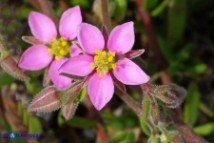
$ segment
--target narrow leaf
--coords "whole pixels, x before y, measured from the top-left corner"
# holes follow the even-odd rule
[[[74,115],[79,104],[80,103],[76,100],[72,100],[74,101],[71,101],[66,104],[62,107],[62,113],[65,119],[68,120],[72,118],[73,118]]]
[[[147,136],[150,136],[151,132],[151,128],[150,128],[149,124],[148,124],[142,119],[140,119],[140,124],[143,131]]]
[[[24,40],[26,42],[34,45],[35,44],[46,44],[44,42],[40,41],[41,40],[34,38],[36,37],[28,36],[22,36],[22,40]]]
[[[49,85],[50,83],[50,79],[48,71],[48,68],[46,68],[44,73],[43,80],[43,86],[45,87]]]
[[[15,78],[23,81],[25,80],[29,80],[29,77],[17,66],[17,62],[10,56],[7,57],[0,61],[0,64],[3,69],[9,74]]]
[[[198,88],[196,84],[192,83],[192,85],[191,83],[188,89],[188,94],[187,99],[185,103],[184,110],[184,118],[185,122],[191,125],[192,126],[194,125],[198,117],[198,113],[200,102],[200,93]]]
[[[151,104],[151,116],[154,123],[155,124],[157,125],[159,120],[159,108],[156,100],[154,99]]]
[[[212,123],[208,123],[194,128],[194,130],[197,134],[205,136],[210,135],[214,133],[214,122],[210,122]]]
[[[125,54],[125,58],[126,57],[130,59],[136,58],[137,57],[143,54],[145,51],[144,49],[139,49],[141,50],[132,50]]]
[[[149,96],[148,95],[144,95],[143,98],[142,104],[143,114],[143,119],[146,120],[147,120],[150,114],[151,110],[151,100]]]
[[[45,112],[50,112],[58,109],[62,106],[61,105],[60,99],[57,93],[56,87],[52,86],[49,86],[44,89],[37,95],[36,96],[31,103],[28,108],[29,108],[30,111]]]

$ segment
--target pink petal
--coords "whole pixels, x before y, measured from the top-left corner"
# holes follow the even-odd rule
[[[92,25],[86,23],[82,23],[80,27],[80,32],[79,30],[78,38],[80,45],[84,51],[85,51],[90,54],[94,54],[96,49],[100,49],[100,50],[104,49],[104,45],[105,45],[103,36],[102,34],[98,28]]]
[[[134,23],[132,22],[128,22],[114,28],[110,34],[109,37],[108,41],[107,46],[110,51],[114,51],[118,54],[124,54],[128,52],[133,46],[135,40],[134,31]]]
[[[82,22],[82,18],[80,8],[79,6],[74,6],[76,7],[70,8],[64,12],[60,20],[59,27],[59,31],[61,35],[62,36],[66,39],[70,40],[74,39],[77,35],[78,30],[79,26]]]
[[[85,55],[81,55],[71,58],[61,66],[60,70],[59,68],[60,73],[64,73],[73,75],[78,76],[85,76],[92,72],[93,70],[93,69],[90,65],[91,62],[93,62],[93,58],[91,56]]]
[[[70,57],[74,57],[80,55],[81,52],[82,54],[82,52],[78,46],[74,43],[73,43],[70,48]]]
[[[49,42],[51,38],[55,37],[56,35],[57,37],[57,31],[54,23],[50,18],[43,14],[36,12],[32,12],[29,14],[29,18],[28,21],[32,34],[38,39],[44,42]]]
[[[106,76],[101,77],[96,73],[89,79],[88,84],[88,92],[90,99],[92,103],[95,107],[97,110],[101,110],[111,99],[113,95],[114,91],[114,87],[112,79],[110,75],[108,74],[104,75]]]
[[[54,60],[51,64],[49,68],[49,72],[48,70],[50,78],[54,84],[54,85],[60,89],[62,89],[62,90],[66,88],[71,84],[72,80],[72,79],[62,75],[60,75],[58,70],[64,62],[65,63],[68,59],[66,58],[62,58],[59,60]]]
[[[130,85],[137,85],[145,83],[149,81],[150,77],[139,67],[133,62],[130,60],[126,58],[125,58],[121,60],[119,60],[116,64],[117,66],[115,70],[113,70],[113,73],[118,80],[125,84]]]
[[[48,66],[48,65],[51,61],[53,57],[52,55],[48,54],[48,47],[47,47],[43,45],[34,45],[30,47],[22,54],[22,55],[19,61],[18,66],[26,70],[32,70],[30,71],[39,70],[47,66]]]

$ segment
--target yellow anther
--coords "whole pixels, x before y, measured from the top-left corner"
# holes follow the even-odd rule
[[[106,69],[105,67],[105,72],[108,73],[109,71],[108,66]]]
[[[98,56],[94,56],[94,61],[97,61],[98,60]]]
[[[62,37],[59,38],[61,39],[59,40],[64,41],[64,38]]]
[[[101,72],[99,72],[99,77],[103,77],[105,75]]]
[[[99,72],[101,71],[100,68],[96,68],[96,71]]]
[[[93,62],[91,62],[90,65],[93,69],[95,67],[95,63]]]
[[[61,54],[63,57],[66,53],[66,51],[62,49],[59,51],[60,56]]]
[[[55,60],[60,60],[60,57],[59,56],[55,56]]]
[[[106,51],[102,51],[102,56],[106,56],[107,54],[107,52]]]
[[[116,69],[116,64],[112,64],[112,68],[113,70]]]
[[[48,54],[52,54],[52,49],[50,48],[48,48]]]
[[[95,54],[99,54],[100,52],[99,48],[98,50],[97,48],[95,51]]]
[[[115,57],[116,53],[115,52],[111,52],[111,56]]]
[[[66,40],[65,42],[64,40],[61,44],[62,46],[66,46],[67,44]]]
[[[108,58],[108,62],[112,62],[113,61],[113,57],[111,56],[109,57]]]

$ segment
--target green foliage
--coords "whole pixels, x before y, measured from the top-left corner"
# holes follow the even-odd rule
[[[200,93],[198,88],[196,84],[192,83],[192,85],[191,83],[188,89],[188,95],[185,103],[184,114],[184,118],[185,122],[192,126],[194,125],[197,120],[198,116],[198,113],[200,101]]]
[[[42,132],[42,127],[40,121],[39,122],[38,118],[31,116],[29,118],[29,133],[32,134],[38,134]]]
[[[181,41],[182,38],[184,33],[186,23],[187,15],[187,7],[186,0],[172,0],[169,5],[168,25],[168,42],[169,42],[173,45],[174,45]]]
[[[143,131],[147,136],[150,136],[151,132],[151,128],[150,130],[149,124],[148,124],[142,119],[140,119],[140,124]]]
[[[5,73],[0,74],[0,87],[4,85],[6,85],[11,84],[14,80],[14,78],[8,74],[4,72]]]
[[[113,16],[119,21],[123,20],[125,16],[127,8],[127,0],[115,0],[114,2],[116,6],[115,9]]]
[[[214,133],[214,122],[210,122],[210,123],[205,124],[194,128],[194,130],[197,134],[202,135],[204,136],[209,135]]]
[[[28,127],[28,133],[31,134],[37,134],[42,132],[42,126],[38,118],[29,114],[29,113],[23,106],[21,102],[18,102],[18,110],[22,117],[24,125]]]
[[[68,121],[67,121],[64,123],[72,127],[79,128],[91,128],[96,127],[97,123],[96,121],[90,119],[77,116],[74,117]]]
[[[110,143],[134,143],[135,141],[135,136],[133,132],[129,131],[120,131],[122,132],[117,132],[113,138],[108,142]]]
[[[90,8],[93,2],[92,0],[69,0],[69,3],[74,6],[79,5],[81,8],[88,9]]]
[[[131,115],[126,115],[118,117],[112,114],[108,113],[104,113],[103,115],[102,113],[102,116],[105,121],[107,126],[111,127],[117,130],[122,130],[122,129],[127,127],[131,127],[138,124],[138,120],[135,116]]]

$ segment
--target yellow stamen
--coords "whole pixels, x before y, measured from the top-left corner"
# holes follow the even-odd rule
[[[106,51],[102,51],[102,56],[106,56],[107,54],[107,52]]]
[[[55,60],[60,60],[60,57],[59,56],[55,56]]]
[[[99,48],[98,50],[97,48],[95,51],[95,54],[99,54],[100,52]]]
[[[59,40],[64,41],[64,38],[62,37],[59,38],[61,39]]]
[[[95,67],[95,63],[93,62],[91,62],[90,65],[93,69]]]
[[[67,46],[67,42],[65,41],[64,41],[60,44],[63,46]]]
[[[99,72],[99,77],[103,77],[105,75],[101,72]]]
[[[110,72],[109,71],[108,66],[105,70],[106,73]]]
[[[94,61],[97,61],[98,60],[98,56],[94,56]]]
[[[108,62],[112,62],[113,61],[113,57],[111,56],[109,57],[108,58]]]
[[[48,54],[52,54],[52,49],[50,48],[48,48]]]
[[[116,53],[115,52],[111,52],[111,56],[115,57]]]
[[[59,51],[60,56],[61,54],[63,57],[66,53],[66,51],[62,49]]]
[[[112,64],[112,68],[113,70],[116,69],[116,64]]]
[[[96,71],[99,72],[101,71],[100,68],[96,68]]]

